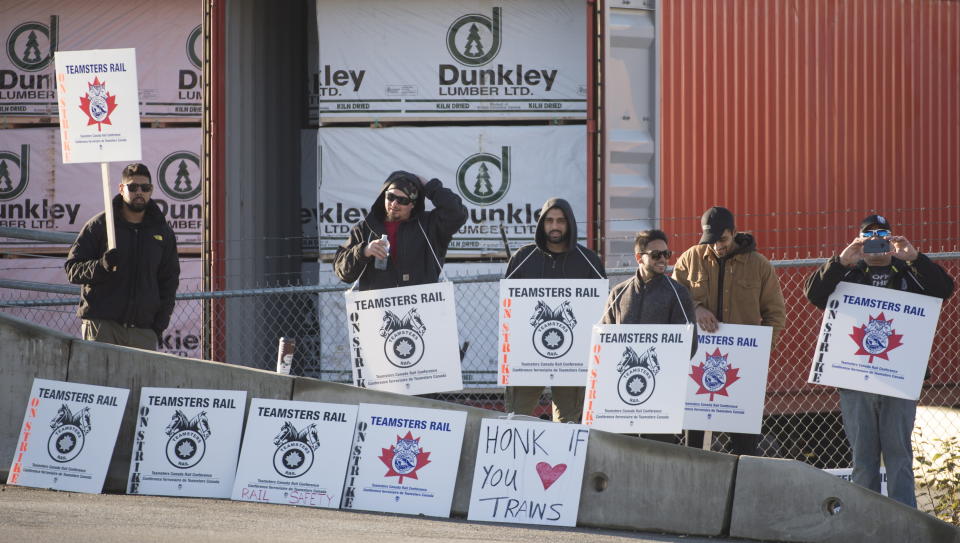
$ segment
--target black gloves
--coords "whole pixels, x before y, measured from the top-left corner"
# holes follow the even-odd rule
[[[104,253],[101,258],[100,261],[101,266],[106,270],[110,272],[115,271],[120,261],[118,249],[114,248]]]

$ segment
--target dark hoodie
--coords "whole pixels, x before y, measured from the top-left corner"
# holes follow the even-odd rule
[[[391,174],[383,184],[365,219],[353,227],[348,240],[337,249],[334,265],[336,274],[343,282],[355,282],[359,277],[359,290],[372,290],[431,283],[438,280],[442,264],[452,237],[467,220],[467,210],[458,195],[443,186],[439,179],[433,179],[424,186],[416,175],[404,171],[396,171]],[[363,256],[364,249],[369,242],[378,239],[386,233],[384,222],[386,214],[384,193],[395,183],[415,187],[418,193],[410,219],[401,223],[397,233],[397,242],[390,247],[391,257],[386,270],[377,270],[374,265],[374,258]],[[425,212],[425,203],[428,198],[436,208]]]
[[[175,236],[156,203],[152,200],[147,204],[142,222],[136,224],[125,221],[122,217],[123,198],[119,194],[113,198],[115,229],[119,263],[116,270],[111,272],[104,268],[100,259],[107,249],[107,237],[105,225],[105,213],[101,212],[86,223],[71,248],[64,266],[70,283],[82,285],[80,303],[77,313],[80,318],[108,320],[145,329],[152,329],[160,337],[168,325],[174,306],[180,271]]]
[[[543,205],[538,219],[534,243],[521,247],[510,259],[505,276],[509,279],[591,279],[606,278],[604,267],[599,258],[593,251],[577,243],[577,225],[572,208],[566,200],[559,198],[551,198]],[[557,253],[551,252],[547,247],[547,234],[544,229],[544,220],[547,213],[551,208],[558,208],[565,214],[568,229],[567,246],[563,252]]]

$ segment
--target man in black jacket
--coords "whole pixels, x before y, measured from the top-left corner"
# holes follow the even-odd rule
[[[153,188],[149,171],[145,165],[137,163],[124,167],[118,194],[113,200],[116,247],[107,251],[106,213],[102,212],[86,222],[70,250],[64,267],[70,283],[82,285],[80,303],[77,314],[82,320],[83,339],[146,349],[155,349],[169,323],[174,306],[180,271],[175,236],[156,203],[150,199]]]
[[[438,281],[449,243],[453,236],[468,219],[467,210],[458,195],[443,186],[440,180],[433,179],[426,183],[416,175],[403,171],[395,171],[388,176],[365,219],[352,228],[349,239],[338,248],[335,258],[335,272],[343,282],[359,281],[359,290],[372,290],[432,283]],[[375,262],[377,258],[388,260],[385,269],[376,269]],[[433,203],[435,210],[424,211],[427,198]],[[384,234],[389,239],[389,247],[380,239]]]
[[[822,310],[826,307],[829,298],[840,282],[846,282],[888,288],[947,299],[955,289],[953,279],[943,269],[921,253],[904,236],[894,236],[888,219],[879,215],[870,215],[862,221],[859,234],[839,255],[832,258],[807,279],[805,293],[809,301]],[[882,453],[888,483],[888,496],[909,506],[916,507],[911,439],[916,410],[916,401],[852,390],[838,389],[844,426],[853,454],[853,482],[879,493],[881,489],[880,458]],[[879,253],[864,252],[864,242],[884,238],[890,243],[890,251]]]
[[[598,256],[593,251],[577,243],[577,226],[572,208],[566,200],[552,197],[543,205],[538,219],[534,243],[522,247],[509,259],[505,279],[606,279],[605,270]],[[555,387],[551,387],[553,399],[553,419],[559,422],[579,422],[581,418],[585,387]],[[506,411],[529,416],[539,400],[543,387],[524,386],[514,387],[507,386],[505,393]]]

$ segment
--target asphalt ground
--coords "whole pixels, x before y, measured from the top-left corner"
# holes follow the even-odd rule
[[[743,540],[693,537],[583,528],[560,528],[471,522],[461,519],[447,519],[286,506],[212,499],[179,498],[114,494],[82,494],[4,485],[0,487],[0,541],[36,543],[46,542],[73,543],[93,542],[172,541],[180,543],[207,542],[240,542],[297,541],[365,543],[416,542],[420,543],[499,542],[519,543],[534,542],[565,543],[663,543],[667,542],[712,543]]]

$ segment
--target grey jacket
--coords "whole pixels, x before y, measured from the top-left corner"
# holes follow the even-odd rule
[[[683,324],[692,323],[694,327],[693,341],[691,347],[691,358],[695,355],[698,344],[696,320],[694,314],[694,305],[687,289],[666,275],[662,275],[645,284],[638,271],[633,277],[616,285],[610,292],[602,322],[604,324]]]

